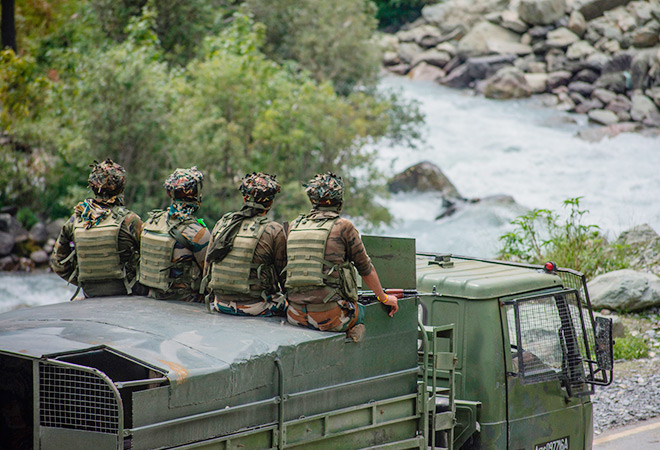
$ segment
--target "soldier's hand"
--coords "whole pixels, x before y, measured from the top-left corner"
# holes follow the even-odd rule
[[[398,298],[392,295],[386,294],[386,298],[387,298],[385,302],[382,302],[386,305],[390,306],[390,310],[389,315],[391,318],[397,312],[399,308],[398,305]]]

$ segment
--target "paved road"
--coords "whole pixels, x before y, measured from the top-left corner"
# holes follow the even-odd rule
[[[594,438],[593,445],[593,450],[656,450],[660,449],[660,418],[656,418],[648,421],[641,422],[628,426],[608,431]]]

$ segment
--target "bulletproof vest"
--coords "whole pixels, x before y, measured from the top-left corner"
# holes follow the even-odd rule
[[[144,226],[141,236],[140,252],[139,281],[143,285],[160,290],[164,292],[168,291],[174,282],[185,284],[192,289],[196,289],[195,282],[199,282],[199,273],[193,274],[199,271],[194,261],[184,261],[176,262],[172,261],[175,245],[178,240],[175,238],[179,229],[184,227],[193,221],[193,219],[175,223],[171,225],[168,223],[166,211],[158,211],[151,216]],[[174,278],[170,277],[171,270],[176,268],[182,269],[182,276]]]
[[[256,248],[266,227],[270,220],[262,215],[243,220],[233,242],[232,248],[222,260],[212,263],[210,271],[211,276],[208,287],[217,293],[232,294],[243,294],[252,297],[262,297],[267,294],[271,294],[278,291],[277,283],[273,265],[257,264],[253,263]],[[213,231],[213,237],[218,236],[229,224],[231,220],[231,215],[226,215],[216,226]],[[256,277],[251,274],[256,273]]]
[[[113,279],[125,279],[125,272],[119,256],[118,241],[119,230],[124,219],[129,212],[122,208],[113,208],[111,212],[97,224],[87,229],[83,220],[79,218],[74,227],[74,239],[77,262],[77,277],[79,282],[108,280]]]
[[[287,275],[285,285],[288,291],[300,292],[326,286],[331,287],[338,287],[339,281],[337,277],[332,277],[323,273],[323,266],[333,268],[336,264],[325,260],[325,248],[329,234],[338,217],[331,219],[312,220],[302,217],[292,223],[287,240],[287,264],[286,271]]]

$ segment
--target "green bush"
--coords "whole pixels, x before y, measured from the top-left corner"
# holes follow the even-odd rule
[[[377,12],[376,16],[379,22],[380,27],[386,28],[389,27],[397,27],[407,22],[411,22],[421,16],[421,11],[424,6],[428,4],[438,3],[438,0],[374,0],[377,7]]]
[[[568,267],[583,272],[589,279],[598,273],[621,269],[628,266],[623,246],[609,244],[596,225],[584,225],[581,218],[589,212],[580,208],[580,197],[564,200],[564,207],[570,208],[569,216],[562,222],[558,214],[548,209],[535,209],[515,219],[512,223],[514,230],[499,237],[504,244],[497,256],[503,259],[521,261],[538,265],[551,260],[563,267]]]
[[[621,338],[617,338],[613,347],[614,360],[623,359],[630,360],[644,358],[648,357],[649,352],[648,343],[641,338],[629,335]]]
[[[40,221],[35,214],[31,209],[25,207],[21,208],[17,211],[16,218],[25,228],[29,230],[34,225]]]

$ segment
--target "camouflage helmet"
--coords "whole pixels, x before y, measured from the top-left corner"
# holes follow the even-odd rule
[[[185,169],[177,168],[166,180],[163,185],[167,191],[168,195],[173,199],[192,200],[201,201],[201,194],[203,178],[203,174],[198,170],[196,166],[194,166],[189,169]]]
[[[90,166],[92,169],[88,179],[88,185],[95,195],[106,198],[117,196],[123,192],[126,179],[126,173],[124,168],[120,165],[108,158],[104,162],[100,163],[96,160]]]
[[[341,177],[331,172],[321,174],[317,174],[314,178],[303,184],[304,189],[312,204],[323,206],[328,206],[341,205],[343,201],[344,187],[343,182]]]
[[[260,172],[255,172],[248,174],[242,179],[238,189],[242,194],[245,201],[253,201],[257,203],[268,205],[272,202],[276,195],[281,190],[280,185],[276,179],[276,175],[272,175]]]

